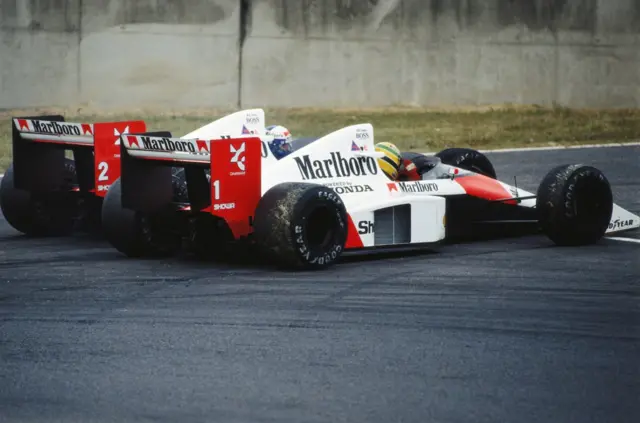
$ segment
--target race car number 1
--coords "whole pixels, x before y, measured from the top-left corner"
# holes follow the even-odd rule
[[[215,180],[212,185],[213,185],[214,191],[214,200],[219,200],[220,198],[220,180]]]

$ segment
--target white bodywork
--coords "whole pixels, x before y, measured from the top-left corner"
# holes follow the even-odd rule
[[[262,146],[263,168],[278,161],[271,152],[267,144],[265,114],[263,109],[247,109],[230,114],[201,127],[179,138],[184,151],[166,151],[169,149],[132,149],[128,152],[135,157],[142,157],[198,163],[210,163],[209,150],[204,148],[203,140],[209,141],[227,138],[238,138],[256,136],[262,139]],[[174,142],[179,139],[171,138]]]
[[[263,193],[279,183],[296,181],[314,183],[330,186],[340,194],[359,234],[363,247],[390,245],[401,243],[435,243],[445,238],[445,198],[438,196],[412,193],[408,195],[399,191],[390,191],[389,184],[393,182],[378,168],[377,160],[380,154],[375,152],[373,128],[371,124],[360,124],[338,130],[305,146],[273,164],[262,174],[262,187]],[[389,209],[391,217],[385,242],[375,242],[375,235],[381,229],[375,217],[383,209]],[[439,192],[457,193],[465,194],[461,187],[449,180],[433,181]],[[404,222],[399,219],[410,219],[410,224],[406,225],[410,231],[410,238],[400,236],[396,231]],[[406,216],[392,216],[402,204],[411,206]],[[370,222],[374,230],[366,230]]]
[[[200,128],[178,139],[171,139],[191,145],[181,151],[145,146],[140,142],[132,144],[123,136],[124,144],[131,156],[188,162],[209,163],[208,147],[205,152],[202,147],[203,140],[215,141],[225,137],[237,138],[257,136],[262,139],[262,193],[283,182],[307,182],[330,186],[341,196],[358,234],[358,247],[366,247],[397,244],[434,243],[444,239],[446,219],[445,197],[455,195],[472,195],[461,181],[473,178],[451,178],[406,182],[395,182],[388,179],[378,166],[377,161],[379,154],[375,152],[374,132],[371,124],[359,124],[340,129],[295,151],[281,160],[277,160],[266,145],[264,111],[260,109],[252,109],[235,113]],[[640,227],[640,217],[614,204],[613,216],[606,234],[612,234]],[[491,180],[493,194],[503,192],[502,200],[515,197],[528,197],[534,194],[499,181]],[[524,199],[512,207],[534,208],[536,204],[536,199]],[[453,176],[473,173],[447,165]]]

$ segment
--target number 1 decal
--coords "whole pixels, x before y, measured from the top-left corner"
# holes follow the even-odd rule
[[[109,179],[107,175],[108,169],[109,167],[107,162],[100,162],[98,165],[98,170],[100,170],[100,173],[98,177],[98,181],[106,181]]]
[[[215,200],[219,200],[220,198],[220,180],[216,180],[213,182],[214,192],[214,198]]]

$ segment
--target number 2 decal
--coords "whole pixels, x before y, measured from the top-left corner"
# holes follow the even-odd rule
[[[98,177],[98,181],[106,181],[109,179],[107,175],[108,169],[109,167],[107,162],[100,162],[98,165],[98,170],[100,170],[100,173]]]
[[[219,200],[220,198],[220,180],[216,180],[213,182],[214,192],[214,198],[215,200]]]

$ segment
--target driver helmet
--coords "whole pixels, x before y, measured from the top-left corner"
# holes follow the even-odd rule
[[[381,169],[390,179],[395,180],[398,178],[398,172],[402,161],[401,156],[401,152],[395,144],[387,142],[382,142],[375,145],[375,151],[385,154],[384,156],[377,159]]]
[[[268,140],[268,144],[273,155],[278,159],[285,157],[293,151],[291,132],[283,126],[279,125],[271,125],[266,128],[266,135]]]

